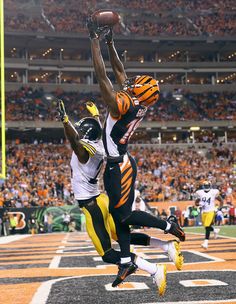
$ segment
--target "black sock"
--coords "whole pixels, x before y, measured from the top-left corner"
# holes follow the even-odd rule
[[[150,244],[150,237],[147,235],[143,233],[131,233],[131,239],[130,243],[134,245],[138,245],[149,246]]]
[[[210,236],[210,232],[214,230],[212,226],[208,227],[205,227],[205,239],[209,239]]]
[[[142,211],[133,211],[130,216],[123,221],[123,223],[130,225],[137,225],[142,226],[159,228],[163,230],[165,230],[167,225],[166,221],[160,219],[146,212]]]

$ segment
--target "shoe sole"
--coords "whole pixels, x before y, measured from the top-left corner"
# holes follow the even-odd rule
[[[158,290],[159,296],[164,296],[166,290],[167,282],[166,278],[167,274],[167,270],[166,265],[158,265],[163,267],[164,275],[164,277],[161,282],[160,285],[159,287],[158,285]]]
[[[173,261],[178,271],[182,270],[182,269],[184,262],[184,258],[181,252],[180,245],[178,241],[174,240],[174,242],[173,240],[176,253],[175,251],[175,256]]]

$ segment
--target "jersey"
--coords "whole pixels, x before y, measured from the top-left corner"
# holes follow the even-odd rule
[[[205,212],[215,211],[215,200],[219,195],[219,190],[215,189],[211,189],[207,192],[206,192],[203,190],[198,190],[196,191],[197,199],[200,199],[200,206],[202,206],[202,211]]]
[[[103,140],[104,146],[107,156],[116,157],[123,155],[127,152],[128,142],[135,130],[139,125],[143,118],[147,110],[147,107],[140,105],[138,99],[130,96],[127,92],[123,91],[116,92],[116,100],[119,112],[119,118],[113,118],[109,112],[106,119],[105,124],[103,131]]]
[[[73,151],[70,164],[71,166],[71,180],[72,188],[76,200],[82,200],[89,199],[100,194],[98,182],[98,177],[101,170],[104,158],[105,152],[103,147],[102,140],[96,142],[87,140],[88,139],[83,139],[79,141],[83,146],[89,153],[89,157],[88,161],[84,164],[79,162],[78,158]]]

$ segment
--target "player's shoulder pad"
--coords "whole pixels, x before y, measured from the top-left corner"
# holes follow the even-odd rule
[[[121,90],[122,91],[118,91],[116,95],[116,101],[118,106],[119,112],[122,115],[126,114],[129,109],[132,104],[133,106],[133,101],[130,95],[126,92]]]
[[[87,139],[80,139],[80,141],[79,141],[89,154],[90,156],[94,156],[97,150],[96,147],[97,146],[93,143],[95,142],[90,141]]]

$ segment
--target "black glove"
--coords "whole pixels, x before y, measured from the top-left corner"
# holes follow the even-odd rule
[[[106,33],[104,32],[108,31],[109,27],[105,25],[106,26],[100,26],[95,22],[97,21],[93,21],[91,16],[89,17],[88,17],[86,21],[86,25],[88,29],[89,33],[89,37],[92,39],[97,38],[99,38],[101,34]]]
[[[108,45],[113,43],[113,32],[111,26],[106,33],[104,35],[106,43],[107,45],[108,43]]]
[[[63,123],[68,123],[68,119],[69,120],[65,110],[64,102],[62,100],[58,100],[58,113],[60,118]]]
[[[91,16],[89,16],[86,21],[86,25],[88,29],[89,33],[89,37],[92,39],[97,38],[99,38],[99,34],[97,33],[98,29],[98,28],[97,24],[93,21]]]

